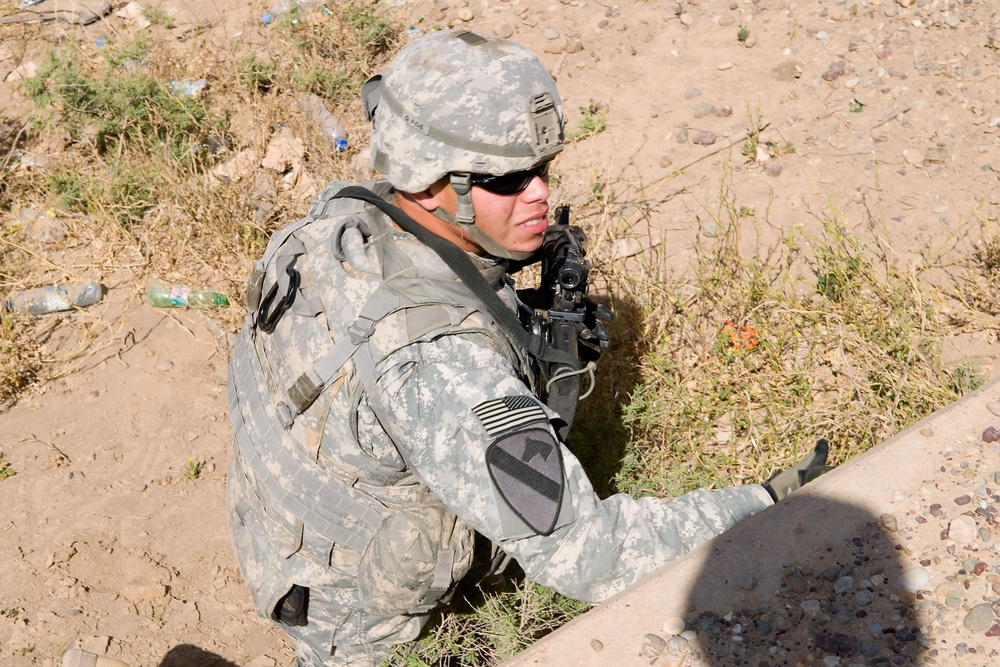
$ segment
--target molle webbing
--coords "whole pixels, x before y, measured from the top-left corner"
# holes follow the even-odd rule
[[[330,538],[333,542],[359,552],[364,550],[382,519],[385,508],[370,496],[343,484],[332,484],[323,479],[323,472],[312,462],[293,454],[294,446],[287,441],[289,434],[276,425],[277,415],[265,405],[260,389],[266,385],[262,368],[250,336],[239,336],[233,351],[229,389],[230,409],[239,453],[245,465],[250,467],[258,487],[254,489],[265,506],[282,510],[315,531]],[[299,497],[310,497],[314,501],[305,504],[292,492],[292,488],[308,490]],[[257,443],[273,443],[259,450]],[[284,524],[279,515],[270,517]],[[281,469],[281,478],[274,473]]]

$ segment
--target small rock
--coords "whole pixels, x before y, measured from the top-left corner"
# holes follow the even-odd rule
[[[475,19],[475,15],[473,11],[468,8],[461,8],[458,13],[458,17],[461,21],[466,22],[470,22]]]
[[[503,38],[508,39],[512,37],[514,33],[514,30],[510,23],[502,22],[504,23],[497,24],[493,29],[494,33]]]
[[[857,603],[861,606],[865,606],[869,605],[873,602],[875,597],[873,591],[866,589],[862,589],[855,593],[855,599]]]
[[[916,166],[923,164],[924,158],[923,154],[918,149],[903,149],[903,157],[908,164]]]
[[[591,639],[590,644],[591,648],[596,652],[599,652],[603,650],[603,644],[600,640],[596,639]]]
[[[917,0],[896,0],[897,4],[904,8],[907,8],[913,5],[916,1]]]
[[[657,658],[663,651],[666,646],[666,641],[657,635],[651,633],[644,635],[643,645],[641,651],[641,656],[649,658]]]
[[[685,100],[700,96],[703,94],[699,89],[695,88],[688,88],[684,94]],[[998,405],[998,410],[1000,410],[1000,404],[996,404]],[[1000,412],[995,413],[1000,417]]]
[[[173,363],[169,360],[161,360],[154,367],[156,371],[163,372],[167,372],[173,368]]]
[[[802,602],[800,606],[803,610],[811,615],[815,615],[819,612],[821,608],[821,604],[819,600],[807,600]]]
[[[847,592],[853,585],[854,579],[850,576],[845,576],[839,578],[834,584],[834,590],[839,593]]]
[[[566,39],[565,52],[571,54],[577,53],[583,50],[584,46],[582,42],[579,38],[571,37]]]
[[[698,131],[692,139],[692,143],[699,145],[703,145],[707,146],[715,143],[717,139],[715,134],[710,131]]]
[[[984,632],[990,628],[994,623],[994,615],[990,603],[982,603],[972,607],[963,620],[963,626],[968,630],[974,632]]]
[[[560,32],[556,29],[551,27],[547,27],[543,33],[543,37],[547,40],[552,41],[560,38]]]
[[[680,635],[685,629],[685,619],[675,616],[667,618],[662,627],[662,630],[665,635],[672,636]]]
[[[723,71],[731,69],[735,65],[729,61],[723,61],[717,64],[717,70]]]
[[[679,19],[682,25],[689,27],[694,24],[694,18],[689,12],[685,12],[680,15]]]
[[[1000,625],[994,623],[990,628],[990,629],[986,631],[985,636],[992,637],[1000,637]]]
[[[988,402],[987,405],[987,409],[993,414],[1000,417],[1000,403],[996,402]]]
[[[948,530],[950,539],[961,545],[968,545],[973,543],[978,536],[977,526],[975,520],[971,517],[963,515],[954,519],[950,522]]]
[[[883,527],[890,532],[896,532],[898,529],[898,522],[896,516],[890,513],[883,513],[880,517],[880,521]]]
[[[967,494],[963,495],[958,497],[954,499],[955,504],[962,506],[971,503],[971,497]]]
[[[776,177],[780,175],[782,171],[782,165],[780,161],[774,160],[769,160],[764,169],[766,174],[772,177]]]
[[[930,575],[928,571],[921,567],[918,567],[905,570],[899,578],[898,583],[901,588],[912,593],[916,593],[930,581]]]
[[[751,575],[747,574],[740,577],[737,582],[737,586],[742,589],[747,591],[751,591],[756,587],[757,583],[756,578]]]
[[[714,107],[712,113],[716,116],[722,118],[728,117],[732,115],[733,111],[732,107],[727,105]]]
[[[982,436],[982,440],[987,443],[1000,441],[1000,432],[994,426],[990,426],[985,429]]]
[[[845,70],[845,62],[838,60],[830,64],[822,76],[823,79],[827,81],[834,81],[844,74]]]
[[[714,112],[715,108],[713,104],[705,102],[700,102],[695,108],[692,113],[694,118],[701,118],[709,115]]]
[[[688,138],[688,129],[683,127],[679,129],[676,139],[677,143],[685,143]]]
[[[926,427],[919,430],[920,434],[928,438],[932,437],[934,434],[934,430],[930,427]]]

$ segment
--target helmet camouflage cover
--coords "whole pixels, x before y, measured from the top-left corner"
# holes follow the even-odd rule
[[[362,101],[367,117],[373,122],[371,163],[397,190],[414,193],[422,191],[448,173],[465,172],[498,175],[531,168],[556,156],[563,148],[563,129],[560,99],[554,81],[537,57],[525,47],[494,35],[458,30],[448,30],[424,35],[403,48],[385,71],[371,78],[362,89]]]

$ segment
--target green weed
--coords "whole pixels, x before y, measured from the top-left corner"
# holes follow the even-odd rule
[[[748,101],[745,108],[748,129],[747,132],[747,137],[741,148],[741,152],[748,160],[755,160],[757,156],[757,149],[760,139],[760,134],[764,126],[762,112],[760,102],[757,103],[755,107],[751,107]]]
[[[152,24],[161,26],[167,29],[171,29],[175,27],[175,23],[167,12],[161,6],[154,6],[144,3],[140,5],[143,16]]]
[[[251,53],[239,58],[236,64],[239,84],[262,93],[269,92],[276,69],[275,62],[266,57],[260,57],[255,53]]]
[[[742,24],[739,28],[737,36],[739,42],[745,44],[750,35],[750,32],[748,27]]]
[[[615,352],[628,355],[621,363],[636,365],[637,377],[618,413],[629,437],[621,447],[620,470],[604,469],[616,488],[640,495],[674,496],[695,488],[759,482],[776,469],[796,460],[821,436],[830,440],[837,463],[848,459],[953,400],[975,385],[977,374],[968,367],[945,373],[941,366],[938,321],[917,274],[898,271],[889,247],[867,244],[850,231],[837,213],[819,222],[823,233],[804,244],[790,234],[776,247],[760,247],[741,215],[723,178],[717,210],[709,213],[720,232],[698,244],[693,278],[681,282],[663,273],[668,261],[652,253],[645,264],[632,265],[627,272],[611,265],[609,283],[619,302],[631,302],[637,311],[630,335],[649,342],[646,346]]]
[[[397,29],[392,21],[376,13],[376,4],[348,4],[342,12],[342,17],[352,29],[361,45],[370,53],[374,55],[382,54],[389,50],[396,41]]]
[[[0,481],[7,479],[17,474],[16,472],[8,461],[6,461],[1,452],[0,454]]]
[[[332,71],[328,69],[310,69],[294,73],[292,81],[294,87],[299,90],[314,93],[324,98],[345,103],[356,94],[357,81],[348,74],[342,70]]]
[[[167,146],[174,157],[186,154],[206,130],[207,113],[199,101],[191,97],[174,94],[166,83],[154,78],[137,65],[129,68],[118,67],[121,62],[135,62],[147,52],[142,42],[136,42],[115,52],[101,71],[84,71],[78,63],[74,52],[67,49],[49,52],[35,76],[25,82],[24,89],[40,111],[58,111],[61,121],[74,139],[79,141],[91,136],[101,153],[138,148],[147,149],[158,146]]]
[[[194,480],[199,479],[204,467],[204,462],[197,459],[189,458],[185,464],[184,469],[184,474],[187,479]]]
[[[508,581],[503,591],[479,590],[471,592],[470,597],[460,601],[437,625],[431,628],[415,648],[400,651],[384,663],[383,667],[402,665],[421,667],[433,665],[495,665],[509,658],[588,608],[588,604],[566,598],[547,588],[525,580],[522,575]]]
[[[606,130],[606,117],[607,109],[605,105],[591,101],[588,106],[580,108],[581,118],[580,123],[577,129],[567,133],[566,140],[570,142],[577,141],[600,133]]]

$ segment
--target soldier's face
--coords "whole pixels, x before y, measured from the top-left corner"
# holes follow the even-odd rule
[[[533,252],[541,246],[544,232],[548,225],[547,219],[549,190],[548,174],[534,176],[525,189],[518,193],[509,195],[496,194],[474,184],[471,191],[475,215],[475,225],[506,250],[521,252]]]

